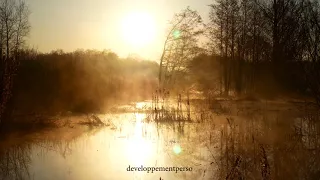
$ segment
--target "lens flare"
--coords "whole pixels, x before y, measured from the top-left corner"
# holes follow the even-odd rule
[[[179,38],[180,36],[180,31],[179,30],[175,30],[173,33],[173,37],[175,38]]]
[[[181,145],[174,145],[173,149],[174,153],[178,155],[179,154],[183,151],[182,150],[180,146]]]

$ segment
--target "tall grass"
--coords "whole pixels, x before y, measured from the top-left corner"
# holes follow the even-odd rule
[[[172,95],[169,91],[163,88],[164,89],[157,89],[154,94],[153,92],[152,101],[152,115],[151,115],[154,121],[159,122],[172,122],[187,121],[191,121],[191,117],[190,102],[189,93],[186,93],[186,95],[184,95],[180,93],[176,95]]]

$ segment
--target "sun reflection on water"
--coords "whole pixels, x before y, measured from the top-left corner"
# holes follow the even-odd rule
[[[152,148],[152,143],[144,138],[143,135],[144,124],[143,121],[146,116],[145,114],[135,114],[136,121],[134,129],[134,133],[133,137],[129,139],[127,150],[127,151],[129,158],[128,158],[131,164],[132,163],[139,166],[143,164],[146,164],[150,159],[152,155],[153,147]]]
[[[147,103],[145,102],[139,102],[137,103],[136,104],[136,109],[140,109],[140,110],[144,109],[147,105]]]

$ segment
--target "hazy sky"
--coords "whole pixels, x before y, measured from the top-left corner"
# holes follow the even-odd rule
[[[132,53],[140,54],[142,57],[158,61],[164,39],[167,22],[173,17],[173,14],[179,12],[188,6],[193,9],[198,11],[203,18],[207,19],[209,10],[208,6],[213,0],[26,0],[31,11],[30,19],[31,27],[31,32],[29,38],[29,45],[37,49],[42,52],[49,52],[56,49],[62,49],[67,52],[79,49],[110,49],[117,53],[120,57],[125,57]],[[124,39],[124,35],[129,29],[124,32],[121,24],[128,15],[133,12],[143,12],[153,18],[155,22],[155,36],[149,44],[138,48],[134,46]]]

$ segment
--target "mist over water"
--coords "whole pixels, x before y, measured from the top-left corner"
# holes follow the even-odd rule
[[[53,131],[32,136],[27,140],[20,139],[9,145],[1,146],[1,158],[0,162],[2,179],[159,179],[159,177],[166,179],[219,179],[231,172],[235,173],[246,172],[246,176],[256,176],[259,180],[263,155],[260,148],[264,150],[269,166],[264,170],[277,180],[283,177],[292,177],[289,179],[300,179],[307,174],[311,177],[314,173],[317,174],[318,158],[312,155],[319,145],[319,140],[311,137],[312,133],[318,133],[319,124],[314,121],[312,113],[307,116],[299,110],[296,105],[288,104],[257,104],[256,109],[249,109],[246,103],[237,104],[237,109],[219,101],[222,107],[227,106],[235,112],[219,114],[201,109],[199,105],[192,109],[192,122],[160,122],[150,121],[152,114],[148,112],[133,112],[128,109],[138,110],[141,106],[145,110],[152,106],[149,100],[126,106],[119,107],[118,110],[125,108],[129,112],[101,114],[97,116],[105,123],[107,127],[95,128],[86,128],[85,133],[71,139],[64,137],[53,139],[48,138]],[[192,167],[192,172],[152,172],[140,171],[131,172],[127,171],[128,166],[133,167]],[[239,157],[241,152],[241,161],[247,165],[242,164],[237,167],[238,170],[233,170],[235,160]],[[309,161],[315,162],[311,169],[305,162]],[[274,111],[275,106],[281,110]],[[179,152],[175,149],[179,147]]]

